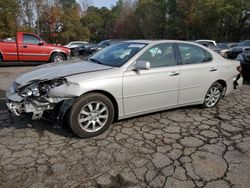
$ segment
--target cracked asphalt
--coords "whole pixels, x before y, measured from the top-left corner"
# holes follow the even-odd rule
[[[248,83],[224,98],[215,108],[205,109],[195,106],[171,110],[117,122],[104,134],[95,138],[82,140],[76,137],[67,129],[58,128],[45,121],[29,121],[25,119],[11,116],[1,102],[0,107],[0,187],[32,187],[36,188],[51,187],[96,187],[101,188],[136,187],[191,188],[195,187],[218,188],[248,188],[250,184],[250,87]],[[14,68],[8,68],[0,68],[1,72]],[[10,72],[10,77],[14,77],[16,73]],[[1,85],[6,76],[0,80]]]

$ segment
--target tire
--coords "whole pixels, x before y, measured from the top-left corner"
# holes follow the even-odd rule
[[[221,84],[217,82],[215,82],[208,90],[205,97],[203,105],[203,107],[207,108],[211,108],[215,106],[219,101],[222,97],[223,92],[223,88]]]
[[[72,56],[79,56],[79,54],[80,54],[78,50],[74,50],[73,52],[72,50]]]
[[[65,56],[63,54],[59,53],[55,53],[53,54],[52,54],[51,58],[51,62],[60,63],[66,60]]]
[[[97,93],[92,93],[85,95],[76,100],[72,106],[69,112],[68,120],[68,124],[69,126],[76,135],[81,138],[88,138],[97,136],[105,132],[112,123],[114,119],[114,107],[110,99],[107,97],[101,94]]]
[[[0,55],[0,65],[3,61],[1,54]]]

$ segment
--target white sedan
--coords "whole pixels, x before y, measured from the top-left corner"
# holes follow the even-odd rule
[[[74,42],[70,42],[63,46],[66,47],[71,48],[75,48],[80,46],[83,45],[88,44],[88,42],[84,41],[72,41]]]
[[[53,64],[40,67],[17,78],[7,92],[7,103],[9,110],[18,116],[22,114],[31,114],[33,119],[38,119],[47,114],[55,113],[59,121],[65,118],[75,134],[83,138],[96,136],[102,133],[111,125],[114,120],[121,119],[154,112],[183,106],[201,104],[205,107],[210,108],[215,106],[221,98],[233,90],[235,78],[239,75],[237,68],[240,64],[239,62],[225,59],[218,54],[203,46],[195,43],[180,41],[162,40],[160,41],[138,40],[136,41],[128,41],[119,43],[106,48],[90,57],[88,60],[75,63],[65,63],[53,65]],[[238,79],[238,85],[242,85],[242,79]]]

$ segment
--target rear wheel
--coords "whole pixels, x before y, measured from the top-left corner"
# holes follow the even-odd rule
[[[3,61],[1,54],[0,55],[0,65]]]
[[[215,82],[209,89],[207,92],[207,93],[204,100],[203,106],[207,108],[211,108],[215,106],[218,103],[222,96],[223,90],[223,88],[221,84],[217,82]]]
[[[96,136],[101,134],[106,131],[111,124],[112,124],[114,117],[114,107],[112,103],[109,98],[101,94],[97,93],[91,93],[81,97],[77,100],[76,100],[71,109],[69,113],[68,120],[69,125],[74,133],[78,136],[82,138],[87,138]]]
[[[63,54],[59,53],[55,53],[53,54],[52,54],[51,58],[51,62],[60,63],[66,60],[65,56]]]

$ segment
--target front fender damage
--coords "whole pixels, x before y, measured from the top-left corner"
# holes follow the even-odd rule
[[[47,114],[51,115],[51,113],[60,124],[63,118],[66,113],[72,104],[74,100],[77,96],[77,87],[78,89],[80,84],[68,82],[65,78],[62,83],[58,84],[57,80],[45,81],[39,81],[36,85],[39,91],[40,95],[38,96],[32,96],[34,95],[23,97],[21,91],[22,93],[28,89],[18,90],[17,91],[14,87],[14,91],[7,93],[7,105],[10,111],[12,111],[15,115],[19,116],[22,114],[30,114],[32,120],[44,118]],[[31,88],[27,88],[31,90]]]
[[[81,91],[79,88],[80,88],[80,85],[78,83],[74,83],[67,81],[67,83],[53,89],[48,93],[48,96],[53,99],[54,97],[54,99],[59,98],[71,98],[79,96]]]

